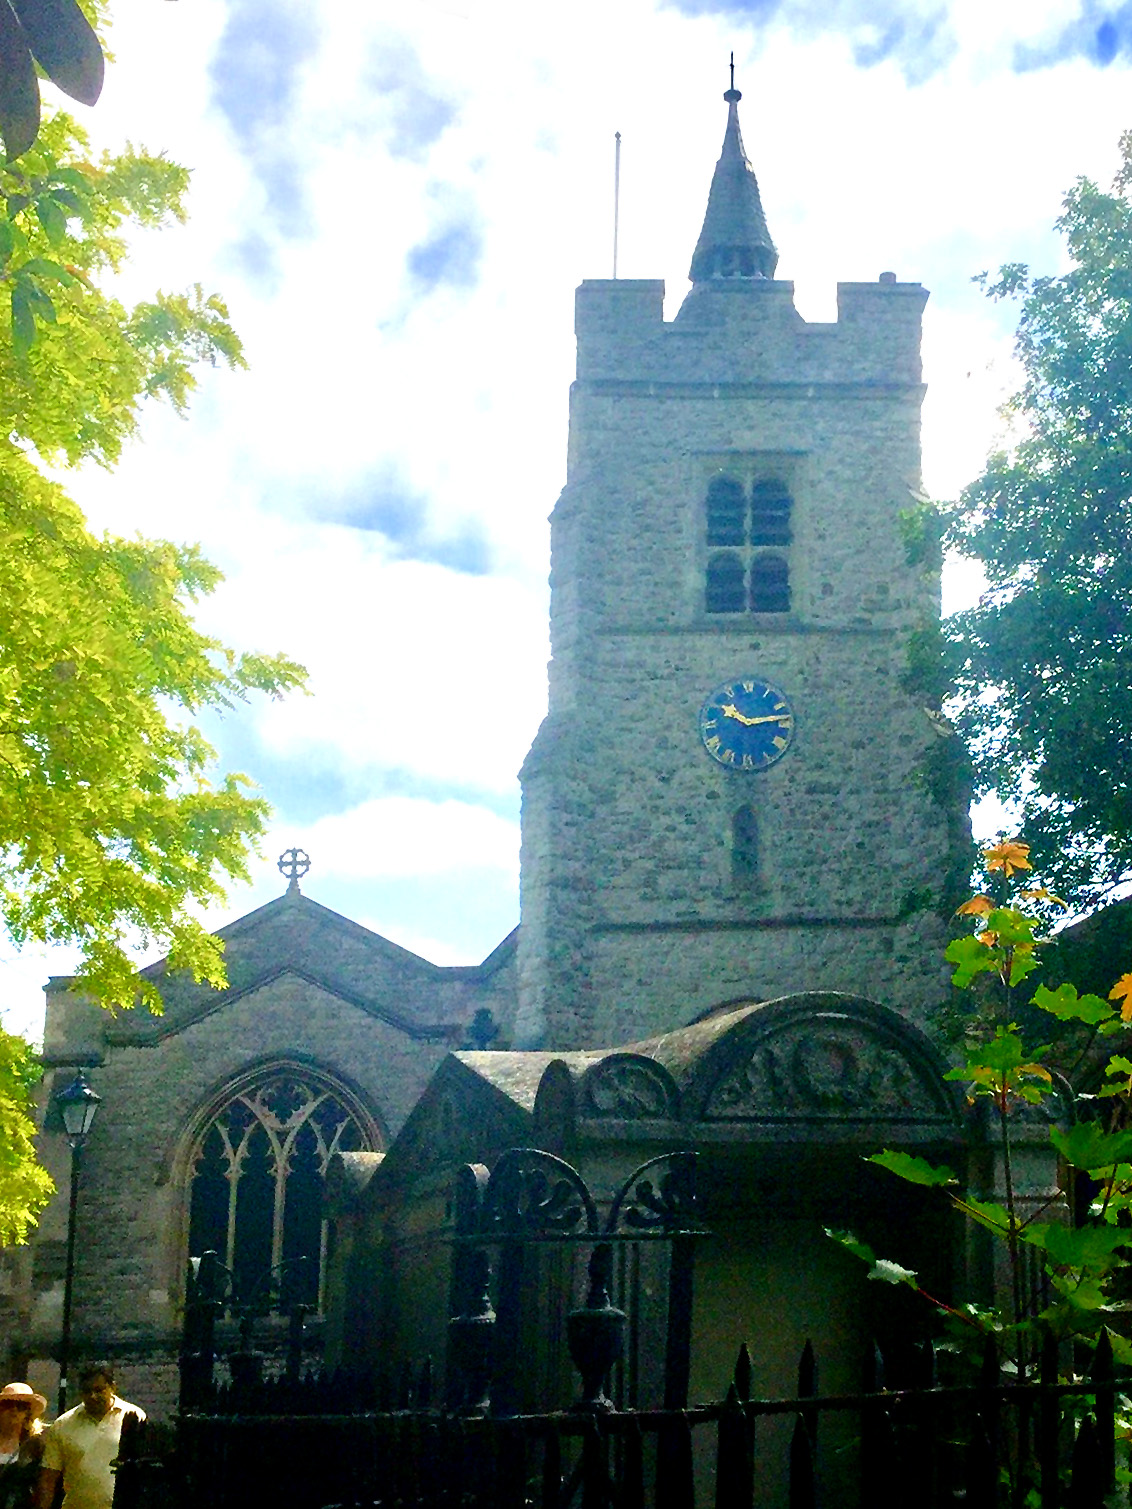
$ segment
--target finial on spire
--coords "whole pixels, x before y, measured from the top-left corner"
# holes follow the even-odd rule
[[[756,178],[745,153],[736,109],[742,93],[734,88],[734,53],[730,54],[731,86],[724,95],[729,111],[721,155],[715,169],[702,231],[692,260],[690,275],[693,284],[751,283],[774,278],[778,255],[768,230]]]
[[[311,864],[309,856],[303,850],[294,847],[283,852],[277,863],[277,867],[282,874],[288,878],[288,894],[299,894],[299,878],[309,871]]]
[[[730,57],[730,85],[723,97],[729,104],[734,103],[738,103],[742,97],[741,92],[735,89],[735,73],[734,54],[732,50]]]

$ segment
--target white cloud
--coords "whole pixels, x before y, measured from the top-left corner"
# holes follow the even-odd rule
[[[297,832],[296,844],[318,858],[318,874],[337,879],[358,880],[428,876],[471,870],[497,871],[518,879],[519,826],[476,805],[450,800],[437,802],[401,797],[372,799],[349,811],[324,817]]]

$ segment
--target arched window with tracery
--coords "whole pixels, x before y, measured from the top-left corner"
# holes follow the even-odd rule
[[[189,1253],[192,1257],[214,1249],[233,1275],[233,1296],[245,1302],[277,1298],[281,1309],[298,1302],[321,1308],[328,1228],[323,1213],[323,1193],[328,1162],[335,1153],[373,1149],[375,1138],[359,1108],[350,1108],[346,1092],[331,1088],[322,1075],[295,1067],[277,1067],[254,1076],[235,1090],[203,1127],[194,1143],[189,1203]]]

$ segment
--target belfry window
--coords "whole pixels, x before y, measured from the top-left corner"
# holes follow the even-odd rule
[[[706,566],[704,605],[708,614],[787,613],[792,608],[787,548],[791,544],[793,500],[790,489],[781,479],[758,477],[748,486],[735,474],[720,472],[708,484],[705,501],[706,544],[712,548]]]
[[[738,552],[724,552],[711,557],[708,564],[706,582],[706,611],[710,613],[743,613],[746,603],[746,586],[743,564]]]
[[[746,542],[747,502],[743,485],[736,478],[723,475],[713,478],[708,488],[706,504],[707,510],[707,544],[715,546],[743,546]]]
[[[316,1077],[295,1069],[275,1069],[234,1094],[200,1133],[194,1154],[189,1209],[189,1256],[215,1250],[232,1275],[234,1298],[245,1303],[275,1301],[284,1309],[297,1302],[320,1307],[326,1255],[326,1226],[322,1206],[327,1164],[334,1153],[367,1149],[371,1144],[356,1116]]]
[[[750,608],[751,612],[774,613],[785,613],[790,611],[790,591],[788,563],[785,557],[777,553],[759,552],[754,555],[750,569]]]
[[[755,483],[751,491],[751,506],[749,543],[754,546],[767,545],[788,545],[792,539],[791,524],[792,499],[788,489],[780,481],[761,481]]]

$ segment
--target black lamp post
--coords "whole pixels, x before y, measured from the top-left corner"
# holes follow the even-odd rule
[[[83,1148],[102,1098],[91,1089],[81,1068],[73,1081],[53,1098],[61,1116],[71,1151],[70,1191],[62,1327],[59,1361],[58,1413],[62,1413],[67,1407],[67,1375],[69,1366],[77,1202]]]

